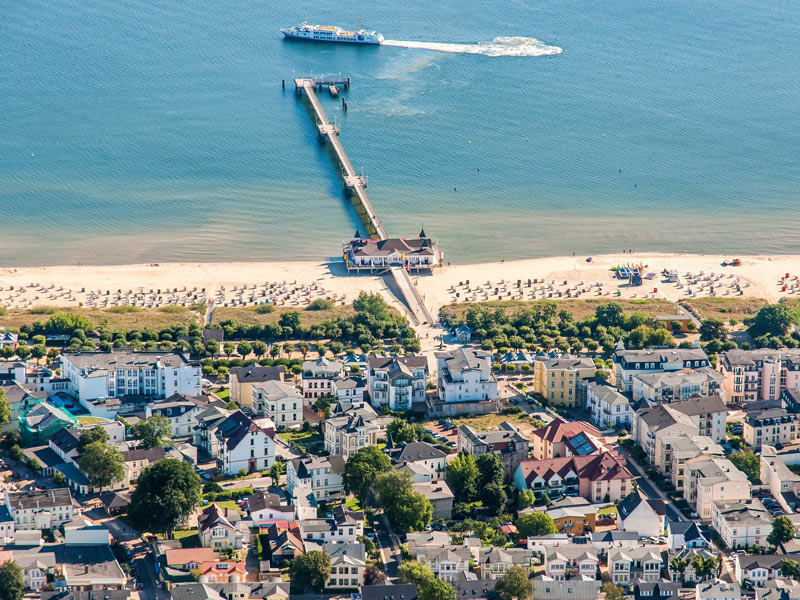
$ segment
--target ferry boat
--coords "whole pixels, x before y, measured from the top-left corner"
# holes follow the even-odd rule
[[[303,39],[312,41],[333,42],[353,43],[358,44],[381,44],[385,38],[382,35],[374,31],[369,31],[362,29],[351,31],[334,26],[316,25],[308,25],[306,19],[303,24],[290,28],[282,28],[281,31],[286,38]]]

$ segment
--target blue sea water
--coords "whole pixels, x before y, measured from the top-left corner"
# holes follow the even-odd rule
[[[327,149],[318,143],[309,110],[279,83],[294,74],[341,73],[352,76],[346,115],[337,101],[321,96],[326,109],[342,126],[342,140],[354,164],[368,175],[370,195],[390,234],[411,237],[424,225],[453,262],[639,250],[729,253],[800,253],[800,87],[800,3],[781,0],[690,0],[582,2],[570,0],[311,2],[128,0],[4,0],[0,10],[0,264],[122,263],[179,260],[258,260],[315,259],[338,254],[340,244],[359,224]],[[277,29],[303,20],[353,26],[363,13],[365,24],[393,40],[478,43],[504,36],[533,37],[564,51],[554,56],[491,56],[396,47],[360,47],[283,41]]]

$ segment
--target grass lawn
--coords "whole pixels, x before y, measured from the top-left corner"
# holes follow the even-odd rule
[[[744,297],[723,298],[717,297],[711,297],[707,298],[698,298],[688,299],[684,301],[686,305],[690,306],[702,319],[714,318],[723,320],[726,324],[732,319],[736,319],[739,323],[745,318],[754,316],[763,305],[767,304],[766,300],[760,298]]]
[[[0,316],[0,327],[16,330],[23,325],[30,325],[37,321],[44,322],[54,313],[68,313],[81,315],[87,318],[97,330],[104,327],[112,331],[127,331],[147,328],[158,330],[175,325],[201,324],[205,309],[198,306],[198,312],[187,307],[163,307],[159,309],[142,309],[135,307],[113,307],[109,309],[96,309],[72,307],[39,307],[31,310],[9,309],[4,315]]]
[[[215,307],[213,315],[213,323],[219,323],[226,320],[234,320],[240,323],[250,325],[265,325],[269,323],[278,322],[284,313],[299,313],[302,325],[308,327],[326,320],[352,316],[355,312],[351,305],[337,306],[332,309],[322,310],[307,310],[301,307],[276,307],[272,312],[258,313],[258,306],[238,307]]]
[[[182,548],[200,548],[200,540],[197,529],[190,529],[186,530],[174,531],[174,538],[180,542]]]
[[[277,434],[281,439],[293,444],[305,446],[322,441],[322,436],[317,431],[311,430],[307,431],[293,430],[281,432]]]
[[[98,417],[86,416],[78,416],[77,419],[81,425],[89,426],[108,421],[108,419]]]
[[[212,388],[212,393],[213,393],[222,400],[228,401],[230,397],[230,388],[224,387],[218,388]]]
[[[522,308],[530,308],[545,303],[554,302],[559,310],[565,310],[571,313],[576,322],[594,314],[597,306],[611,302],[621,305],[625,312],[641,311],[651,316],[667,314],[675,314],[677,310],[675,304],[667,300],[658,299],[595,298],[597,299],[573,299],[539,300],[532,301],[512,300],[491,301],[476,303],[458,303],[446,305],[442,310],[459,317],[465,314],[471,306],[477,305],[492,309],[503,308],[507,314],[512,314]]]
[[[221,508],[227,508],[231,510],[235,510],[242,514],[243,516],[244,512],[235,501],[231,500],[226,500],[224,501],[217,501],[213,502]]]
[[[460,417],[451,419],[455,426],[468,425],[479,431],[496,430],[499,424],[505,421],[509,422],[519,427],[524,436],[529,437],[536,428],[533,424],[531,419],[528,415],[524,414],[513,414],[509,415],[493,414],[479,415],[471,417]],[[434,422],[422,423],[427,427],[433,426]]]
[[[617,510],[615,505],[611,505],[604,507],[597,512],[598,516],[609,514],[616,514]]]
[[[361,509],[360,504],[357,498],[353,496],[353,498],[344,503],[344,505],[352,510],[356,511],[360,511]]]

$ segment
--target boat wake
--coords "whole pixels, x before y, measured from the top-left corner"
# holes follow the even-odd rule
[[[496,37],[490,42],[464,43],[444,43],[413,41],[383,40],[382,45],[451,53],[474,54],[496,57],[506,56],[529,57],[555,55],[564,52],[561,48],[554,46],[549,46],[537,39],[526,37]]]

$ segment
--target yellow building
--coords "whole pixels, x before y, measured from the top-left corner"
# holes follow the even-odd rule
[[[534,361],[534,393],[540,394],[551,404],[571,407],[580,405],[582,401],[583,382],[595,376],[596,368],[592,360],[588,358],[566,356],[559,358],[554,358]]]
[[[548,510],[547,513],[552,519],[559,533],[566,533],[570,535],[582,535],[587,532],[591,532],[595,531],[597,514],[599,507],[595,505],[580,505],[578,506],[566,506]]]

